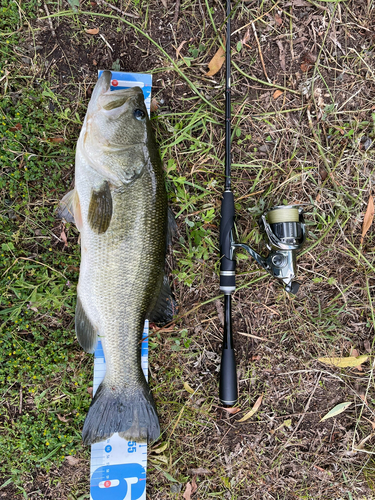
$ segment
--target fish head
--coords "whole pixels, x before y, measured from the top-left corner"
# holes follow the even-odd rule
[[[110,90],[111,75],[110,71],[104,71],[96,84],[91,98],[79,141],[82,152],[90,165],[115,185],[131,182],[135,178],[140,175],[147,161],[152,132],[142,90],[138,87],[119,89],[114,91]]]

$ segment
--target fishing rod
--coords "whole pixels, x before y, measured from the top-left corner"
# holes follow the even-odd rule
[[[227,0],[226,4],[227,32],[226,36],[225,113],[225,183],[221,206],[220,239],[220,289],[224,295],[224,332],[220,373],[219,396],[221,403],[226,406],[234,406],[238,399],[238,388],[232,326],[231,299],[236,287],[235,269],[236,265],[234,254],[236,248],[241,248],[247,251],[256,261],[260,266],[284,284],[286,293],[297,294],[300,284],[294,280],[297,274],[296,255],[297,251],[301,248],[306,238],[306,231],[302,207],[297,205],[276,206],[264,213],[259,221],[260,229],[264,232],[267,239],[268,257],[263,257],[248,245],[234,242],[234,232],[235,214],[234,197],[231,187],[231,63],[230,55],[231,19],[231,1]]]

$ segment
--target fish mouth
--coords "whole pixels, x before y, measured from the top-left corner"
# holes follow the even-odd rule
[[[112,74],[111,71],[105,70],[101,75],[95,86],[88,108],[88,114],[92,115],[101,108],[108,111],[122,107],[129,99],[133,99],[137,97],[143,95],[143,93],[140,87],[122,88],[112,91],[110,90],[112,78]]]
[[[126,101],[132,100],[142,94],[142,90],[138,87],[131,87],[133,88],[120,89],[113,91],[107,91],[100,96],[99,100],[99,104],[102,109],[109,111],[121,107],[128,102]]]

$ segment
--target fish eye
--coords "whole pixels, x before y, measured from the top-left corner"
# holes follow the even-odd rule
[[[141,121],[144,120],[146,116],[144,111],[140,109],[136,109],[134,112],[134,116],[136,119]]]

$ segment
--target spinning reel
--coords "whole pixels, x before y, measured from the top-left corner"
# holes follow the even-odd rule
[[[263,268],[268,271],[271,275],[284,283],[286,292],[293,294],[297,294],[300,284],[294,280],[297,274],[296,258],[296,254],[301,248],[306,238],[306,231],[302,208],[295,205],[289,205],[287,206],[275,206],[261,216],[259,223],[260,228],[265,234],[268,240],[267,245],[269,252],[268,257],[263,257],[257,253],[254,249],[243,243],[232,243],[232,251],[236,248],[242,248],[248,252],[258,263]]]

